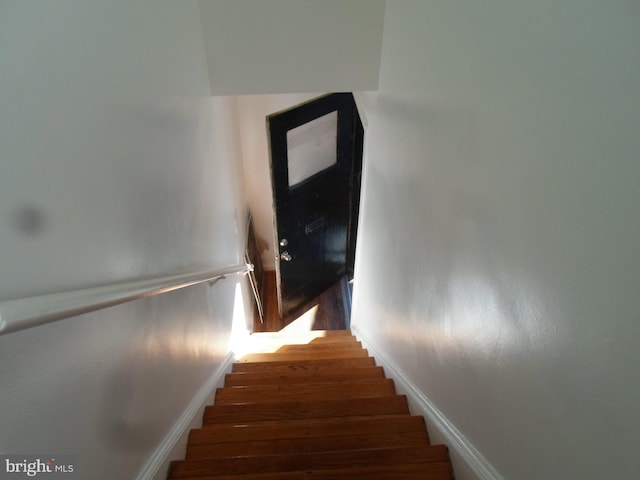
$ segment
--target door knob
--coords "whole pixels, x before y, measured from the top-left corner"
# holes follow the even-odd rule
[[[286,251],[285,251],[281,253],[280,258],[282,260],[288,262],[292,260],[292,256]]]

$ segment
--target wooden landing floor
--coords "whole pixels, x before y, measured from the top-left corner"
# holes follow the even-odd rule
[[[259,318],[254,319],[254,332],[277,332],[284,328],[300,330],[343,330],[348,328],[347,322],[348,314],[345,309],[346,304],[341,285],[336,284],[311,302],[298,314],[289,316],[281,319],[278,310],[276,280],[276,271],[266,271],[264,277],[264,306],[265,314],[264,323],[261,323]]]

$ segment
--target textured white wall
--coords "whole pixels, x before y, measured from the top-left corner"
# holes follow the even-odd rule
[[[0,299],[15,298],[152,275],[237,263],[244,240],[244,214],[239,169],[239,150],[232,100],[211,97],[197,1],[124,1],[92,2],[61,0],[53,2],[10,1],[0,4],[0,270]],[[0,338],[0,450],[4,453],[68,453],[78,455],[82,479],[132,479],[228,352],[235,285],[232,278],[212,286],[200,286],[74,318]]]
[[[640,9],[629,1],[502,2],[387,0],[379,92],[364,95],[368,125],[353,317],[353,323],[394,361],[505,478],[523,480],[549,478],[632,478],[637,476],[640,444],[639,325],[640,246],[640,161]]]
[[[200,0],[212,90],[216,94],[257,94],[330,91],[374,90],[377,86],[385,0]]]
[[[244,180],[244,187],[247,194],[247,203],[253,217],[255,231],[264,268],[268,270],[275,270],[274,223],[272,197],[272,189],[270,171],[270,160],[266,117],[270,115],[289,108],[319,96],[319,94],[278,94],[276,95],[249,95],[237,97],[238,117],[238,127],[241,139]]]

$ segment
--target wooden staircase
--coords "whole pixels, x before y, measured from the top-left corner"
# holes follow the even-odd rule
[[[214,405],[206,408],[202,428],[191,430],[185,460],[173,462],[167,478],[185,480],[362,479],[420,479],[447,480],[454,479],[447,449],[444,445],[430,445],[423,418],[409,415],[406,397],[396,394],[392,380],[385,379],[383,371],[348,331],[309,332],[296,340],[280,334],[254,334],[255,352],[243,357],[225,378],[225,387],[217,390]]]

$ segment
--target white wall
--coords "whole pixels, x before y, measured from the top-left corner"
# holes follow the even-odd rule
[[[275,270],[274,224],[273,209],[273,198],[270,169],[270,159],[266,117],[270,115],[297,105],[320,95],[321,94],[280,94],[278,95],[248,95],[236,97],[238,110],[238,127],[241,139],[244,180],[244,186],[247,196],[247,204],[253,218],[255,232],[264,268],[268,270]]]
[[[34,2],[19,0],[0,4],[0,272],[0,299],[16,298],[151,275],[237,263],[244,243],[244,213],[239,168],[239,151],[232,100],[211,98],[198,6],[196,1],[83,2],[79,1]],[[213,286],[199,286],[0,337],[0,450],[4,453],[68,453],[77,455],[83,479],[128,479],[135,475],[228,353],[236,279],[228,279]]]
[[[385,0],[200,0],[206,47],[209,62],[212,90],[218,94],[254,94],[331,91],[374,90],[377,86]]]
[[[640,9],[629,1],[501,2],[387,0],[379,92],[364,95],[368,125],[355,290],[353,323],[434,403],[504,478],[520,480],[550,478],[630,478],[637,477],[640,421],[638,286],[640,282],[640,187],[640,55]]]

